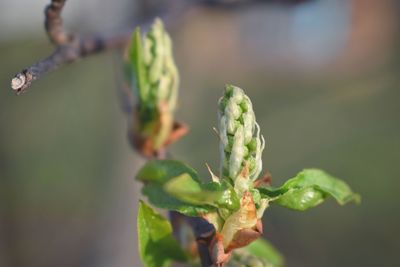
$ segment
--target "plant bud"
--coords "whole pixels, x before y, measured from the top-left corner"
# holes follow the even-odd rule
[[[147,70],[147,79],[149,86],[149,100],[153,102],[154,106],[158,103],[162,102],[167,104],[170,112],[175,110],[177,94],[179,83],[179,78],[172,54],[172,45],[171,40],[168,34],[165,30],[162,22],[160,19],[156,19],[149,31],[144,38],[143,42],[144,58],[144,65]]]
[[[230,216],[226,219],[221,231],[221,235],[223,236],[223,245],[226,252],[228,252],[236,248],[239,248],[245,246],[253,241],[258,238],[261,234],[260,229],[257,229],[257,225],[258,221],[257,216],[257,211],[252,197],[250,193],[246,192],[242,197],[239,210],[235,212]]]
[[[228,177],[234,182],[243,172],[243,168],[247,165],[249,169],[247,173],[250,180],[255,180],[261,172],[262,166],[261,155],[264,148],[264,139],[260,134],[259,127],[255,119],[255,116],[250,99],[240,88],[232,85],[226,85],[224,95],[219,101],[219,128],[220,142],[221,172],[221,177]]]
[[[137,113],[134,132],[136,136],[135,141],[139,147],[146,143],[146,147],[147,152],[141,151],[145,154],[151,154],[155,151],[157,151],[165,145],[172,132],[174,123],[174,112],[176,107],[179,78],[177,69],[175,65],[172,53],[172,42],[160,19],[156,19],[148,32],[142,37],[139,28],[135,31],[130,48],[130,59],[133,70],[133,75],[132,77],[136,84],[133,88],[134,92],[137,97]]]

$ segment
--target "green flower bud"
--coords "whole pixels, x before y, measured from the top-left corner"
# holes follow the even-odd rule
[[[178,72],[173,59],[171,40],[160,19],[156,19],[148,32],[142,37],[139,27],[134,33],[129,52],[132,74],[132,80],[136,86],[132,86],[137,100],[137,119],[135,132],[140,136],[139,143],[144,143],[144,140],[151,140],[150,145],[147,145],[151,151],[156,151],[162,147],[170,136],[172,131],[174,120],[174,113],[176,106],[179,81]]]
[[[219,208],[217,213],[220,219],[216,227],[220,242],[222,242],[223,249],[228,252],[245,246],[259,237],[262,231],[262,223],[260,219],[264,211],[268,205],[268,201],[261,198],[260,192],[254,188],[254,181],[262,170],[261,154],[264,148],[264,140],[260,133],[259,127],[256,121],[251,101],[247,95],[239,88],[231,85],[227,85],[223,96],[219,101],[218,107],[219,123],[220,151],[221,159],[220,168],[221,173],[220,177],[231,184],[236,194],[240,199],[240,207],[234,210]],[[228,266],[253,267],[265,267],[264,262],[256,258],[246,255],[246,257],[233,259]]]
[[[264,148],[264,139],[260,134],[259,127],[255,119],[255,116],[250,99],[240,88],[232,85],[227,85],[225,89],[224,95],[219,101],[219,124],[221,167],[221,177],[225,172],[229,178],[235,181],[242,172],[243,168],[247,165],[249,169],[248,176],[251,180],[255,180],[261,172],[262,166],[261,155]],[[231,152],[227,154],[224,152]]]
[[[168,34],[165,30],[162,22],[160,19],[156,19],[153,25],[143,39],[142,44],[143,49],[144,83],[143,97],[147,103],[141,103],[143,104],[155,106],[161,102],[165,102],[172,113],[175,110],[179,80],[177,69],[175,65],[172,53],[172,45],[171,40]],[[135,70],[136,78],[140,75],[136,69]],[[143,88],[139,88],[140,93]]]

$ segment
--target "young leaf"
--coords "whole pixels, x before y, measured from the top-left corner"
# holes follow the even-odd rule
[[[176,177],[169,181],[164,185],[165,191],[176,197],[178,199],[184,202],[199,205],[210,205],[216,207],[222,208],[226,208],[230,210],[234,210],[238,209],[240,205],[239,200],[233,188],[229,187],[226,185],[213,182],[202,184],[192,178],[189,174],[185,173]]]
[[[181,162],[173,160],[152,160],[145,164],[137,174],[136,179],[145,183],[145,185],[142,190],[143,194],[147,196],[149,201],[154,205],[160,208],[177,211],[188,216],[197,216],[200,214],[204,214],[215,210],[215,208],[209,205],[198,205],[191,203],[184,202],[164,190],[164,184],[174,178],[183,174],[189,175],[194,182],[200,182],[196,171]]]
[[[246,247],[243,249],[245,249],[253,255],[263,259],[269,263],[271,267],[282,267],[284,264],[284,259],[283,257],[277,249],[270,243],[266,240],[260,238],[255,241],[251,243]]]
[[[199,214],[205,214],[216,210],[216,208],[208,205],[197,205],[184,202],[176,198],[165,191],[162,184],[153,183],[149,183],[144,186],[142,190],[142,193],[147,196],[150,203],[159,208],[176,211],[188,216],[199,216]]]
[[[144,182],[156,182],[162,184],[180,175],[185,173],[189,174],[191,178],[196,181],[200,182],[198,175],[196,171],[190,167],[179,161],[173,160],[151,160],[146,163],[139,171],[136,177],[137,180]]]
[[[174,238],[172,234],[172,228],[170,222],[154,211],[151,207],[140,201],[137,222],[137,226],[139,249],[140,254],[143,264],[147,267],[166,267],[170,265],[171,261],[187,262],[187,257],[185,253]]]
[[[277,199],[275,203],[279,204],[281,206],[300,211],[304,211],[310,208],[317,206],[323,202],[327,195],[320,190],[313,187],[304,187],[306,188],[301,188],[290,190],[286,193],[282,195]]]
[[[343,181],[332,176],[321,170],[315,169],[305,169],[295,177],[287,181],[284,185],[277,189],[265,188],[258,188],[264,198],[268,198],[272,201],[282,206],[296,210],[303,211],[316,206],[323,202],[326,197],[330,196],[336,199],[340,206],[352,201],[358,203],[360,202],[360,195],[353,193],[349,186]]]
[[[196,182],[189,174],[185,173],[174,178],[167,182],[164,186],[165,191],[169,193],[179,199],[185,202],[199,205],[206,204],[212,205],[220,198],[224,191],[211,191],[203,190],[200,183]]]
[[[139,27],[137,27],[132,36],[129,52],[129,58],[135,72],[136,81],[139,94],[140,102],[145,103],[148,96],[148,92],[149,88],[146,84],[145,74],[146,70],[143,60],[143,52],[141,36],[141,31]]]

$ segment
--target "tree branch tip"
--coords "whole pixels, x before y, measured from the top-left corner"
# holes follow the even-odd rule
[[[11,81],[11,87],[16,93],[18,95],[24,91],[29,85],[29,79],[26,75],[25,73],[18,73]]]
[[[20,73],[18,74],[13,78],[11,82],[11,86],[13,90],[17,90],[21,88],[25,83],[26,79],[24,74]]]

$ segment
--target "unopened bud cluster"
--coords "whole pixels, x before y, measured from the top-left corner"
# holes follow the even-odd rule
[[[219,101],[219,133],[221,141],[220,144],[221,170],[221,177],[229,177],[234,183],[241,174],[244,168],[248,168],[248,178],[255,181],[262,169],[262,162],[261,155],[264,148],[264,140],[260,133],[259,127],[256,121],[251,101],[241,88],[231,85],[227,85],[223,96]]]
[[[172,42],[160,19],[157,18],[147,33],[142,37],[139,28],[135,31],[130,50],[130,58],[133,69],[133,74],[132,78],[135,84],[134,91],[137,101],[137,119],[134,132],[139,137],[137,143],[141,146],[148,140],[148,150],[157,151],[163,147],[170,136],[174,125],[174,113],[176,106],[179,81],[179,77],[177,69],[174,62],[172,50]]]
[[[268,201],[261,198],[259,191],[254,188],[254,182],[258,177],[262,169],[262,161],[261,157],[265,142],[263,138],[260,134],[260,130],[256,120],[251,101],[244,91],[238,87],[231,85],[226,85],[223,96],[219,101],[219,132],[220,142],[221,170],[220,179],[232,186],[240,200],[240,206],[238,210],[233,211],[220,208],[218,214],[223,222],[222,224],[216,225],[219,240],[222,240],[222,244],[225,252],[230,253],[235,249],[243,247],[258,238],[262,233],[262,223],[260,219],[268,205]],[[237,266],[249,266],[241,264]]]
[[[144,104],[150,104],[165,103],[170,111],[174,111],[176,104],[177,96],[177,92],[179,84],[179,79],[177,69],[174,62],[172,51],[172,43],[168,34],[165,30],[162,22],[160,19],[156,19],[154,23],[146,35],[143,40],[143,60],[145,67],[145,80],[144,84],[145,88],[141,88],[144,95],[143,97],[149,103],[141,103]]]

